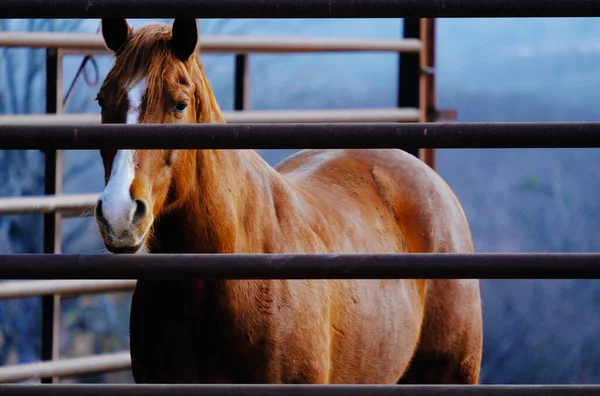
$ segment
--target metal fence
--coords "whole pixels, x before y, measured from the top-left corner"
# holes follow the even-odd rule
[[[407,18],[490,17],[595,17],[600,16],[600,4],[593,0],[440,0],[379,0],[375,2],[371,0],[330,0],[326,2],[319,0],[257,0],[235,1],[205,0],[171,0],[167,1],[153,0],[142,3],[135,0],[105,0],[99,1],[63,0],[2,0],[0,7],[0,14],[7,18],[99,18],[104,17],[155,18],[178,17],[215,18]]]
[[[451,111],[438,111],[435,106],[434,21],[429,19],[406,20],[401,39],[351,39],[223,36],[200,36],[198,48],[204,53],[230,53],[235,55],[234,88],[234,111],[226,111],[224,115],[229,124],[294,123],[387,123],[431,121],[444,117],[451,119],[456,115]],[[251,54],[314,53],[331,53],[335,52],[394,52],[400,55],[399,67],[398,108],[386,109],[318,110],[296,111],[249,111],[249,96],[248,59]],[[130,361],[128,352],[72,359],[59,359],[60,297],[90,293],[128,291],[133,289],[135,280],[111,280],[110,276],[104,280],[46,280],[0,283],[0,299],[43,296],[42,362],[0,368],[0,382],[12,382],[41,377],[42,382],[56,382],[62,377],[117,370],[127,368]],[[62,61],[65,56],[82,55],[110,55],[100,35],[83,33],[26,32],[0,32],[0,46],[38,48],[47,50],[46,78],[47,115],[0,115],[0,149],[30,148],[33,136],[26,129],[33,127],[63,126],[72,132],[71,124],[95,128],[100,122],[99,116],[92,114],[63,114],[64,109],[70,98],[62,92]],[[62,217],[90,215],[99,194],[62,195],[62,147],[45,145],[40,148],[46,151],[45,196],[5,198],[0,200],[0,215],[19,214],[44,214],[44,254],[60,253]],[[435,167],[434,149],[424,149],[419,154],[431,167]],[[0,271],[3,278],[15,278],[5,266]],[[14,138],[28,140],[22,143],[11,142]],[[33,279],[44,278],[33,270]],[[410,149],[414,155],[419,155],[418,149]],[[59,136],[55,133],[51,133],[51,141]],[[11,254],[7,263],[15,263]]]
[[[268,148],[402,147],[414,153],[420,148],[466,147],[598,147],[600,123],[437,124],[435,105],[434,25],[432,20],[415,18],[458,17],[600,16],[600,2],[585,0],[559,0],[550,2],[541,0],[380,0],[332,0],[325,3],[319,0],[265,0],[224,2],[215,0],[145,0],[143,8],[136,0],[110,0],[82,2],[78,0],[3,0],[0,4],[0,14],[4,17],[162,17],[192,16],[205,18],[376,17],[405,17],[404,38],[421,41],[419,56],[412,50],[401,53],[399,106],[419,109],[419,124],[364,124],[311,125],[286,123],[279,125],[218,125],[169,126],[169,139],[160,136],[152,126],[74,124],[70,125],[30,125],[0,125],[0,149],[46,149],[46,195],[60,194],[61,157],[59,149],[112,147],[153,148],[161,147]],[[30,211],[44,214],[44,255],[0,255],[0,274],[14,279],[49,278],[128,279],[203,276],[243,279],[254,278],[576,278],[599,278],[600,254],[413,254],[393,255],[163,255],[135,256],[93,255],[52,255],[60,252],[60,211],[71,207],[55,198]],[[88,385],[66,386],[57,385],[25,386],[0,386],[2,395],[58,394],[104,395],[114,392],[121,394],[259,394],[278,395],[344,394],[501,395],[561,395],[600,394],[600,386],[369,386],[365,385],[333,386],[269,385],[264,386],[168,385]],[[44,298],[43,345],[42,358],[48,360],[56,356],[55,327],[58,297],[48,295]],[[236,110],[242,110],[247,102],[247,59],[237,56],[236,61]],[[54,47],[47,49],[47,81],[59,81],[60,50]],[[60,113],[60,84],[47,84],[47,113]],[[192,130],[207,130],[220,127],[218,138],[207,138],[208,134],[188,134]],[[81,289],[96,290],[97,284],[77,285]],[[56,376],[58,371],[47,370],[37,376]],[[134,138],[143,132],[144,140]],[[169,259],[168,274],[164,261]],[[236,139],[220,138],[227,135]]]

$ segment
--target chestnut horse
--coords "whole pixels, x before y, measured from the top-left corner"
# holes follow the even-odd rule
[[[478,280],[235,280],[191,279],[183,281],[138,281],[132,300],[130,323],[130,343],[134,380],[139,383],[462,383],[478,383],[482,351],[482,315]],[[424,163],[399,149],[381,150],[304,150],[272,168],[253,150],[135,150],[101,151],[107,184],[96,205],[96,219],[106,248],[113,253],[334,253],[473,252],[469,227],[463,209],[446,183]],[[115,53],[115,62],[97,95],[103,123],[225,123],[223,116],[196,53],[198,33],[195,19],[176,19],[171,26],[153,23],[134,32],[123,18],[102,20],[102,33],[107,47]]]

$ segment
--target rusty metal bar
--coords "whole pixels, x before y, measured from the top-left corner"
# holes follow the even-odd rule
[[[37,385],[0,385],[0,391],[3,396],[81,396],[108,396],[112,395],[127,396],[241,396],[255,395],[268,396],[415,396],[539,396],[585,396],[596,395],[600,393],[600,386],[596,385],[301,385],[279,384],[258,385],[168,384],[62,384],[49,386]]]
[[[48,124],[57,125],[86,124],[101,124],[101,118],[100,114],[88,113],[78,113],[74,114],[70,113],[68,114],[20,114],[0,115],[0,125],[44,125]]]
[[[235,53],[239,54],[262,53],[301,53],[334,52],[419,52],[421,48],[420,40],[384,39],[367,39],[292,37],[213,36],[202,35],[199,38],[199,49],[201,53]],[[90,33],[29,32],[0,32],[0,47],[58,48],[62,50],[64,55],[107,55],[112,54],[105,46],[101,35]]]
[[[559,148],[600,147],[600,122],[550,122],[546,123],[408,123],[404,124],[386,123],[377,124],[353,123],[327,124],[152,124],[127,125],[121,124],[85,125],[29,125],[0,125],[0,149],[34,149],[38,148],[85,149],[113,148],[132,149],[279,149],[312,148],[332,149],[339,148],[387,148],[400,147],[449,148]]]
[[[393,108],[391,109],[354,109],[332,110],[279,110],[223,111],[224,116],[228,123],[234,124],[243,123],[329,123],[352,122],[415,122],[419,120],[419,108]],[[43,125],[47,124],[58,125],[87,124],[101,124],[100,114],[72,114],[50,115],[39,114],[17,115],[0,115],[0,125]]]
[[[458,113],[456,109],[450,108],[452,109],[441,109],[437,108],[430,117],[434,119],[436,121],[456,121],[458,117]]]
[[[206,385],[176,384],[64,384],[51,386],[33,385],[0,385],[0,390],[3,396],[77,396],[81,395],[90,396],[106,396],[110,395],[129,396],[195,396],[199,395],[208,396],[246,396],[250,395],[273,396],[398,396],[508,396],[586,396],[599,394],[600,386],[596,385],[297,385],[281,384],[259,385]]]
[[[312,110],[252,110],[228,112],[223,112],[228,123],[235,124],[245,123],[245,124],[268,123],[278,124],[283,123],[345,123],[360,122],[364,123],[369,122],[413,122],[418,121],[419,111],[417,108],[403,108],[395,109],[362,109],[320,110],[316,109]]]
[[[431,73],[420,73],[419,82],[419,106],[421,113],[420,118],[420,122],[436,122],[436,114],[437,102],[436,87],[435,64],[435,19],[429,18],[425,18],[420,21],[420,38],[423,44],[423,49],[420,53],[420,70],[431,70]],[[434,170],[436,169],[435,154],[435,148],[425,148],[420,150],[419,157]]]
[[[34,281],[22,281],[0,282],[0,300],[20,298],[27,298],[53,294],[59,295],[63,297],[74,296],[83,294],[87,294],[132,291],[137,281],[133,280],[36,280]]]
[[[419,76],[420,72],[419,53],[399,53],[398,99],[397,102],[399,108],[407,107],[412,108],[419,108],[420,97],[419,84]],[[405,18],[403,22],[403,39],[420,39],[420,20],[417,18]],[[410,148],[406,147],[399,147],[417,157],[419,156],[419,147]]]
[[[58,359],[59,355],[60,329],[60,295],[43,295],[42,300],[41,356],[42,361],[49,361]],[[46,50],[46,113],[62,113],[62,60],[59,50],[51,48]],[[56,149],[45,149],[45,156],[44,194],[62,194],[63,153]],[[43,220],[43,252],[53,254],[61,252],[62,235],[61,228],[61,213],[45,213]],[[50,383],[57,382],[58,378],[50,377],[42,377],[42,383]]]
[[[565,0],[561,1],[533,0],[380,0],[330,0],[326,2],[319,0],[256,0],[232,1],[210,0],[146,0],[142,2],[135,0],[114,0],[92,1],[70,0],[1,0],[0,5],[0,14],[5,18],[103,18],[107,17],[154,18],[192,17],[197,18],[403,18],[485,17],[600,17],[600,3],[588,0]]]
[[[121,352],[83,357],[57,360],[46,362],[40,362],[0,367],[0,383],[16,382],[47,377],[53,377],[57,378],[66,377],[72,377],[94,373],[118,371],[130,368],[131,361],[129,352]],[[55,388],[59,385],[39,385],[37,390],[31,394],[39,394],[39,390]],[[0,393],[4,396],[11,392],[11,389],[2,384],[0,387]],[[83,391],[79,395],[87,395],[87,392]]]
[[[71,216],[85,216],[92,213],[98,198],[98,194],[72,194],[70,195],[55,195],[0,198],[0,215],[25,214],[42,214],[58,212],[64,217]]]
[[[249,62],[248,55],[244,54],[239,54],[235,56],[235,68],[234,91],[234,111],[243,111],[249,108],[250,99],[249,95],[250,91],[249,84]]]
[[[81,255],[5,254],[0,256],[0,273],[4,278],[15,279],[156,279],[167,280],[199,278],[224,279],[389,279],[408,278],[439,279],[446,278],[469,279],[600,279],[600,253],[558,253],[498,254],[416,253],[412,254],[175,254],[121,255],[103,254]]]

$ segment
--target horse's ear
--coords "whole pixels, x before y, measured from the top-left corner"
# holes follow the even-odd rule
[[[119,19],[121,18],[111,19],[106,18],[101,20],[101,28],[103,37],[107,47],[115,53],[117,53],[128,40],[133,30],[127,23],[126,19]]]
[[[189,59],[191,55],[195,53],[198,41],[198,32],[197,23],[194,18],[176,18],[173,23],[172,28],[171,50],[180,60],[185,61]]]

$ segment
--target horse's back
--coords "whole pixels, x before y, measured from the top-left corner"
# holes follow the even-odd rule
[[[392,149],[360,150],[303,150],[283,161],[276,168],[282,175],[306,194],[318,196],[321,202],[337,207],[344,198],[351,200],[359,206],[370,202],[367,197],[373,192],[378,202],[383,203],[400,228],[402,238],[410,252],[458,252],[467,253],[473,251],[471,236],[465,214],[454,193],[439,175],[420,160],[402,150]]]
[[[405,248],[398,251],[418,253],[473,253],[471,236],[465,214],[454,193],[439,175],[421,161],[404,151],[392,150],[304,150],[282,162],[277,168],[293,184],[306,187],[303,191],[323,197],[323,201],[339,205],[341,201],[339,194],[344,192],[359,203],[366,201],[370,190],[375,190],[378,198],[383,201],[400,230],[398,234]],[[408,369],[401,380],[408,383],[474,383],[478,381],[482,346],[482,326],[480,293],[478,280],[443,279],[427,281],[425,289],[425,309],[419,343]],[[408,306],[398,306],[396,310],[407,310]]]

